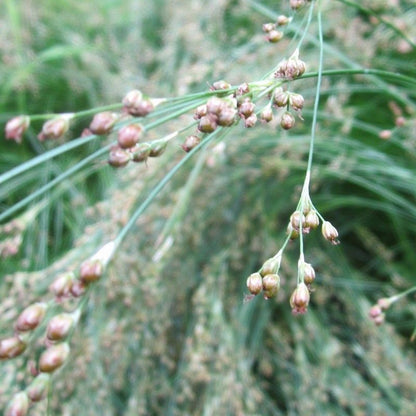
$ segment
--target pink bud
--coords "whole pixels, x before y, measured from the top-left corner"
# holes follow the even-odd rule
[[[25,392],[21,392],[14,395],[8,406],[4,415],[7,416],[24,416],[28,414],[29,406],[29,399],[26,393]]]
[[[104,135],[109,133],[117,120],[118,117],[117,114],[110,112],[102,112],[96,114],[90,124],[89,129],[93,134],[100,135]]]
[[[336,228],[328,221],[324,221],[321,228],[322,234],[326,240],[330,241],[333,245],[335,245],[339,244],[338,237],[338,232]]]
[[[300,283],[294,291],[291,296],[290,301],[290,305],[294,314],[301,314],[306,313],[307,309],[310,299],[310,295],[309,290],[305,284],[306,283]]]
[[[295,119],[293,115],[291,113],[287,112],[286,112],[282,115],[281,119],[280,124],[283,129],[288,130],[294,127],[295,123]]]
[[[47,304],[43,303],[36,303],[29,306],[21,312],[18,318],[15,326],[17,331],[26,331],[35,329],[39,325],[43,319],[45,315],[47,308]]]
[[[118,168],[123,167],[127,165],[131,159],[131,154],[126,151],[118,146],[115,146],[110,149],[109,155],[108,162],[112,167]]]
[[[121,128],[118,133],[118,143],[121,148],[125,149],[134,147],[139,141],[143,134],[143,125],[136,123],[138,124],[133,124],[127,125]]]
[[[47,139],[57,139],[64,135],[67,131],[69,127],[69,122],[70,116],[61,116],[50,120],[44,123],[42,130],[38,137],[41,142]]]
[[[102,276],[104,269],[102,262],[98,260],[86,260],[80,267],[80,280],[85,283],[90,283],[98,280]]]
[[[46,336],[49,340],[54,341],[61,340],[65,338],[69,333],[74,323],[74,319],[71,314],[66,313],[62,313],[51,318],[47,326]]]
[[[24,133],[30,125],[30,118],[27,116],[21,115],[15,117],[8,121],[6,125],[5,130],[6,139],[10,139],[14,140],[18,143],[21,143],[22,137]]]
[[[45,398],[49,387],[50,379],[50,375],[45,373],[40,373],[42,374],[37,375],[35,379],[31,383],[26,390],[27,394],[29,398],[32,402],[36,402],[40,401]]]
[[[41,354],[39,361],[39,368],[41,372],[49,373],[53,372],[57,369],[62,366],[69,355],[70,351],[70,346],[66,343],[62,343],[60,344],[52,345]]]
[[[195,135],[191,135],[187,137],[184,142],[181,146],[184,151],[187,152],[191,151],[194,148],[199,144],[201,140],[200,137],[199,137]]]
[[[246,283],[247,287],[251,294],[255,295],[259,294],[262,290],[263,289],[262,276],[258,273],[252,273],[247,279]]]
[[[11,359],[16,357],[23,353],[27,345],[21,340],[19,336],[14,336],[0,340],[0,360],[7,359]]]

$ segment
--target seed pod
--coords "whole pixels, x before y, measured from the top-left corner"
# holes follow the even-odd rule
[[[262,276],[258,273],[252,273],[247,279],[247,287],[251,294],[255,295],[259,294],[262,290],[263,289]]]
[[[290,0],[290,7],[294,10],[300,9],[302,7],[306,4],[305,0]]]
[[[218,125],[227,127],[233,125],[236,119],[236,117],[237,111],[233,108],[227,106],[220,112],[218,116],[217,123]]]
[[[102,112],[96,114],[91,122],[89,126],[89,130],[94,134],[99,135],[104,135],[110,133],[118,117],[117,114],[110,112]]]
[[[15,336],[7,338],[0,340],[0,360],[7,359],[11,359],[16,357],[23,353],[27,346],[27,344],[21,340],[20,336],[15,335]]]
[[[246,128],[250,128],[254,126],[256,124],[257,120],[257,115],[254,113],[252,114],[244,120],[244,124]]]
[[[281,258],[281,256],[276,256],[266,260],[263,264],[261,268],[260,273],[263,277],[270,274],[276,274],[280,266]]]
[[[311,210],[306,214],[305,221],[305,227],[307,227],[311,229],[316,229],[319,225],[319,218],[315,210]]]
[[[59,343],[61,344],[52,345],[41,354],[39,361],[39,369],[41,372],[48,373],[54,372],[57,369],[62,366],[69,355],[70,351],[70,346],[66,343]]]
[[[273,117],[273,112],[271,106],[267,105],[262,111],[260,115],[260,119],[263,121],[268,123],[268,122],[272,121]]]
[[[201,138],[195,135],[191,135],[187,137],[184,142],[181,146],[184,151],[187,152],[191,151],[194,148],[200,143],[201,139]]]
[[[296,49],[292,56],[287,60],[282,61],[279,65],[277,72],[275,73],[275,77],[279,78],[294,79],[300,77],[304,73],[306,69],[306,65],[303,61],[299,59],[299,51],[300,50]]]
[[[276,24],[272,23],[266,23],[264,24],[263,24],[262,28],[263,32],[268,33],[272,31],[273,30],[275,30],[276,26]]]
[[[157,157],[161,155],[166,149],[168,141],[155,141],[150,144],[151,148],[149,153],[149,157]]]
[[[26,393],[27,392],[20,392],[16,394],[15,394],[6,409],[4,416],[24,416],[28,414],[29,406],[29,399]]]
[[[280,288],[280,277],[276,274],[267,274],[267,275],[263,277],[262,282],[264,294],[264,299],[269,299],[275,296],[278,292]]]
[[[39,325],[43,319],[45,315],[47,308],[47,303],[36,303],[29,306],[23,310],[17,319],[15,327],[17,331],[27,331],[35,329]]]
[[[80,297],[81,296],[85,293],[87,286],[86,288],[86,283],[80,280],[75,280],[71,288],[71,294],[76,298]]]
[[[28,128],[30,124],[30,118],[24,115],[20,115],[13,118],[8,121],[5,127],[5,133],[6,139],[10,139],[16,141],[17,143],[21,143],[23,134]]]
[[[290,305],[294,314],[302,314],[306,312],[310,299],[310,295],[309,290],[305,284],[306,283],[300,283],[294,291],[291,296],[290,301]]]
[[[208,115],[201,117],[201,118],[198,125],[198,130],[204,133],[210,133],[214,131],[217,127],[216,117],[210,114],[206,114]]]
[[[194,115],[194,119],[198,120],[199,119],[207,114],[207,105],[205,104],[198,106],[195,111]]]
[[[390,307],[393,302],[393,299],[391,298],[380,298],[379,300],[378,298],[377,304],[382,310],[386,310]]]
[[[102,262],[99,260],[93,260],[89,259],[81,264],[80,269],[80,280],[87,284],[99,280],[103,273],[104,269]]]
[[[281,119],[280,124],[283,129],[288,130],[294,127],[295,123],[295,119],[293,115],[291,113],[287,112],[286,112],[282,115]]]
[[[276,43],[280,41],[283,37],[284,36],[283,32],[282,32],[278,30],[271,30],[271,31],[267,33],[266,38],[268,42],[272,43]]]
[[[244,118],[246,118],[252,115],[253,113],[255,108],[255,104],[251,102],[252,101],[248,98],[245,98],[243,102],[240,105],[238,111],[240,116]]]
[[[305,221],[305,216],[299,211],[294,211],[296,212],[293,212],[290,218],[290,223],[294,230],[299,230],[301,222],[303,226],[304,223]]]
[[[249,83],[245,82],[241,84],[237,87],[236,94],[236,96],[240,96],[248,94],[250,91]]]
[[[127,125],[121,128],[118,132],[118,137],[117,141],[119,146],[124,149],[131,148],[135,146],[143,135],[143,126],[138,123]]]
[[[123,99],[123,105],[125,110],[130,114],[134,116],[143,117],[150,113],[155,108],[151,100],[144,98],[143,94],[138,90],[133,90],[126,94],[126,95]]]
[[[302,109],[304,105],[304,99],[302,95],[295,93],[290,93],[289,96],[289,104],[294,110],[298,111],[302,110]]]
[[[231,88],[231,84],[223,80],[220,80],[213,83],[212,88],[214,90],[226,90]]]
[[[118,168],[123,167],[127,165],[131,159],[131,154],[118,146],[113,146],[110,150],[109,154],[108,163],[113,167]]]
[[[146,161],[149,156],[151,151],[151,147],[149,143],[140,143],[130,150],[131,152],[132,161],[136,163]]]
[[[273,103],[278,107],[286,107],[288,103],[289,97],[289,93],[285,91],[282,91],[280,88],[276,90],[273,96]]]
[[[310,263],[303,263],[304,280],[305,284],[309,285],[313,283],[315,280],[315,271],[314,269]]]
[[[282,26],[286,25],[290,22],[290,18],[284,15],[279,15],[277,19],[277,24],[278,26]]]
[[[338,232],[336,228],[328,221],[324,221],[321,228],[322,234],[326,240],[330,241],[333,245],[335,245],[339,244],[338,236]]]
[[[66,115],[68,116],[63,116],[57,117],[48,121],[43,124],[41,133],[38,136],[38,138],[41,142],[47,139],[57,139],[63,136],[67,131],[69,127],[69,123],[70,115]]]
[[[57,297],[62,297],[69,296],[73,282],[75,278],[75,276],[72,272],[70,273],[64,274],[59,276],[53,281],[49,287],[50,292]]]
[[[287,229],[287,233],[290,237],[291,240],[294,240],[298,238],[299,236],[299,230],[294,229],[292,226],[290,222],[289,223]]]
[[[215,96],[213,97],[212,97],[208,100],[206,105],[207,109],[207,113],[209,113],[213,115],[218,115],[223,109],[226,105],[225,101]]]
[[[27,388],[26,392],[29,398],[33,402],[38,402],[42,400],[46,397],[48,391],[50,380],[50,375],[46,373],[40,373],[36,377]]]
[[[67,313],[62,313],[51,318],[47,326],[46,335],[49,340],[53,341],[57,341],[66,338],[74,324],[74,319],[72,315]]]

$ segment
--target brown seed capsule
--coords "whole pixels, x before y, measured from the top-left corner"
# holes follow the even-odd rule
[[[311,229],[316,229],[319,225],[319,218],[315,210],[311,210],[306,214],[305,221],[305,227],[307,227]]]
[[[272,43],[276,43],[280,41],[283,37],[284,36],[283,32],[282,32],[278,30],[271,30],[271,31],[267,33],[266,38],[268,42]]]
[[[299,231],[293,228],[290,222],[289,223],[287,229],[287,233],[290,237],[291,240],[294,240],[298,238],[299,236]]]
[[[322,234],[326,240],[330,241],[333,245],[335,245],[339,244],[338,236],[338,232],[336,228],[328,221],[324,221],[321,228]]]
[[[68,273],[59,276],[53,281],[49,287],[50,292],[57,297],[65,297],[70,295],[71,288],[74,280],[76,276],[72,273]]]
[[[144,98],[143,94],[138,90],[133,90],[126,94],[126,95],[123,99],[123,105],[125,110],[130,114],[134,116],[143,117],[150,113],[155,108],[151,100]]]
[[[244,125],[246,128],[250,128],[254,126],[256,124],[257,120],[257,115],[254,113],[252,114],[244,120]]]
[[[149,157],[157,157],[161,155],[166,149],[168,141],[155,141],[150,144],[151,148],[149,153]]]
[[[108,162],[110,166],[117,168],[123,167],[127,165],[131,159],[131,154],[118,146],[113,146],[110,150],[109,155]]]
[[[276,24],[272,23],[266,23],[264,24],[263,24],[262,28],[263,32],[268,33],[272,31],[273,30],[275,30],[276,26]]]
[[[110,112],[102,112],[96,114],[91,122],[89,126],[89,130],[94,134],[99,135],[104,135],[110,133],[118,117],[117,114]]]
[[[295,93],[290,93],[289,96],[289,104],[294,110],[298,111],[302,110],[302,109],[304,105],[304,99],[302,95]]]
[[[79,280],[75,280],[71,288],[71,294],[76,298],[77,298],[83,295],[85,292],[87,288],[85,283],[84,282]]]
[[[217,119],[217,123],[218,125],[227,127],[233,125],[235,122],[236,118],[237,110],[231,107],[225,107],[219,114]]]
[[[99,280],[103,273],[104,269],[102,262],[99,260],[93,260],[89,259],[82,263],[80,267],[80,272],[79,276],[81,281],[87,284]]]
[[[23,310],[17,319],[15,327],[17,331],[27,331],[35,329],[39,325],[43,319],[45,315],[47,308],[47,303],[36,303],[29,306]]]
[[[266,260],[263,264],[261,268],[260,273],[263,277],[270,274],[276,274],[278,270],[280,265],[281,258],[280,256],[276,256]]]
[[[304,280],[305,284],[309,285],[313,283],[314,282],[316,277],[314,268],[312,266],[310,263],[304,263],[303,266],[304,276]]]
[[[278,107],[286,107],[288,103],[289,97],[289,93],[285,91],[282,91],[280,88],[276,90],[273,96],[273,103]]]
[[[200,118],[198,126],[198,130],[204,133],[210,133],[214,131],[217,127],[216,117],[210,114],[206,114],[208,115],[202,117]]]
[[[61,340],[66,338],[74,324],[74,320],[71,314],[66,313],[62,313],[51,318],[47,326],[46,335],[49,340],[54,341]]]
[[[282,26],[286,25],[290,22],[290,18],[284,15],[279,15],[277,19],[277,24],[278,26]]]
[[[43,124],[41,133],[38,135],[38,139],[41,141],[48,139],[57,139],[63,136],[67,131],[69,127],[69,116],[62,116],[49,120]]]
[[[300,226],[300,224],[304,225],[305,221],[305,217],[300,211],[296,211],[294,212],[293,212],[290,218],[290,223],[293,229],[298,230],[299,230]]]
[[[184,151],[187,152],[191,151],[194,148],[200,143],[201,139],[201,138],[195,135],[191,135],[187,137],[184,142],[181,146]]]
[[[306,65],[303,61],[299,59],[299,51],[300,50],[296,49],[292,56],[287,60],[282,61],[279,65],[277,72],[275,73],[275,77],[279,78],[294,79],[300,77],[304,73],[306,69]]]
[[[38,402],[42,400],[46,397],[49,388],[50,382],[50,375],[46,373],[40,373],[36,377],[27,388],[26,392],[29,398],[33,402]]]
[[[199,119],[207,114],[207,105],[205,104],[197,107],[194,114],[194,119],[198,120]]]
[[[226,90],[231,88],[231,84],[223,80],[221,80],[214,82],[212,85],[212,89],[215,90]]]
[[[288,130],[294,127],[295,123],[295,119],[293,115],[291,113],[287,112],[285,112],[281,117],[280,125],[283,129]]]
[[[300,9],[302,7],[306,4],[305,0],[290,0],[290,7],[294,10]]]
[[[39,361],[39,369],[41,372],[48,373],[54,372],[57,369],[62,366],[69,355],[70,351],[70,346],[66,343],[59,343],[61,344],[52,345],[41,354]]]
[[[263,289],[262,276],[258,273],[252,273],[247,279],[247,287],[251,294],[255,295],[259,294],[262,290]]]
[[[244,118],[246,118],[252,115],[255,109],[255,104],[251,102],[252,101],[248,98],[246,98],[240,105],[238,111],[240,116]]]
[[[263,289],[264,293],[264,297],[265,299],[269,299],[275,296],[278,292],[280,288],[280,277],[276,274],[269,274],[265,276],[264,276],[262,280]]]
[[[7,338],[0,340],[0,360],[7,359],[11,359],[16,357],[23,353],[27,346],[27,344],[21,340],[19,336],[15,335],[15,336]]]
[[[143,126],[138,123],[127,125],[121,128],[118,132],[118,138],[117,140],[120,147],[124,149],[131,148],[135,146],[143,135]]]
[[[146,161],[149,156],[151,151],[151,147],[149,143],[140,143],[130,150],[131,152],[132,161],[135,162],[141,162]]]
[[[227,105],[224,100],[215,96],[213,97],[212,97],[208,100],[206,105],[207,109],[207,113],[209,113],[213,115],[218,115],[224,108]]]
[[[309,290],[305,284],[306,283],[300,283],[294,291],[291,296],[290,301],[290,305],[294,314],[302,314],[306,312],[309,304],[310,299],[310,295]]]
[[[271,106],[267,105],[262,111],[260,115],[260,119],[263,121],[268,123],[269,122],[273,120],[273,112]]]
[[[30,124],[30,118],[24,115],[20,115],[13,118],[8,121],[5,127],[5,133],[6,139],[10,139],[16,141],[17,143],[21,143],[23,134],[28,128]]]
[[[28,414],[29,408],[29,399],[26,393],[27,392],[20,392],[16,394],[15,394],[12,399],[8,405],[6,410],[4,414],[4,416],[25,416]]]

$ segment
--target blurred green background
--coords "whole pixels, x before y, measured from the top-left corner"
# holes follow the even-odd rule
[[[385,325],[376,328],[367,317],[368,309],[378,298],[395,294],[416,284],[416,156],[415,91],[376,77],[340,76],[323,79],[314,165],[312,170],[311,197],[318,210],[340,231],[341,245],[333,248],[316,232],[305,239],[305,257],[316,268],[317,280],[307,315],[293,317],[287,300],[296,285],[298,246],[293,242],[285,252],[281,271],[282,288],[276,301],[257,298],[244,303],[246,277],[280,249],[291,212],[296,208],[305,173],[316,79],[294,81],[290,88],[306,97],[304,118],[288,133],[273,125],[259,125],[250,130],[238,125],[187,163],[146,211],[114,259],[105,278],[94,288],[88,307],[71,343],[71,362],[55,376],[49,414],[88,415],[415,415],[416,372],[414,344],[409,340],[415,326],[416,305],[411,296],[390,308]],[[279,14],[294,15],[286,1],[215,0],[211,2],[153,0],[31,1],[4,0],[0,5],[0,128],[14,115],[79,111],[120,101],[126,92],[136,87],[153,97],[170,97],[206,90],[211,83],[222,78],[235,85],[260,79],[293,51],[296,41],[292,38],[304,28],[306,11],[298,12],[280,44],[267,44],[260,26]],[[9,334],[15,317],[23,307],[42,296],[58,272],[77,268],[86,255],[114,236],[128,218],[130,210],[143,200],[165,173],[184,156],[177,141],[159,158],[115,172],[99,160],[48,193],[48,203],[25,229],[19,254],[0,260],[0,336]],[[412,1],[361,1],[359,9],[343,1],[322,1],[325,46],[324,69],[369,67],[416,76],[414,47],[416,11]],[[49,161],[6,183],[0,183],[0,207],[2,211],[101,146],[97,142]],[[20,146],[5,140],[0,141],[0,174],[57,145],[36,140],[41,123],[33,123]],[[1,363],[0,407],[30,381],[30,357]],[[314,20],[300,52],[310,71],[318,68],[318,31]],[[191,117],[178,118],[156,133],[161,135],[185,125]],[[88,122],[72,126],[70,137],[77,137]],[[30,414],[45,414],[45,401],[33,407]],[[382,140],[379,132],[391,130],[391,139]],[[405,125],[394,125],[398,116],[404,117]]]

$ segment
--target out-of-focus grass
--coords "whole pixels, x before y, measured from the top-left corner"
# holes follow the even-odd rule
[[[270,125],[248,130],[237,126],[222,143],[215,143],[182,170],[139,220],[137,227],[123,245],[105,278],[94,289],[90,303],[73,340],[71,361],[55,378],[50,405],[52,414],[119,415],[184,415],[413,414],[416,376],[415,357],[409,339],[414,327],[415,303],[406,301],[394,306],[384,327],[376,328],[367,319],[367,308],[379,297],[414,285],[416,221],[415,202],[415,156],[414,93],[372,77],[324,78],[311,192],[315,205],[340,231],[342,245],[333,248],[313,233],[305,238],[305,257],[316,268],[318,279],[307,316],[294,318],[287,301],[296,283],[297,245],[290,245],[282,264],[282,289],[276,301],[255,300],[244,302],[246,277],[277,251],[284,240],[287,221],[296,204],[305,172],[315,80],[293,82],[293,88],[308,98],[303,121],[287,134]],[[2,26],[0,106],[3,122],[13,113],[74,111],[119,100],[127,90],[137,87],[156,97],[206,89],[206,82],[224,78],[235,84],[260,78],[291,50],[290,36],[277,46],[263,43],[260,24],[267,20],[253,2],[216,1],[207,5],[190,2],[60,2],[44,1],[36,3],[7,0],[0,7]],[[118,172],[94,166],[84,176],[56,198],[26,233],[24,251],[14,260],[2,262],[0,297],[1,334],[9,333],[12,320],[22,307],[44,292],[57,273],[78,265],[100,242],[112,237],[128,217],[129,208],[142,201],[169,167],[180,158],[180,150],[173,145],[162,158]],[[414,76],[415,51],[406,47],[398,33],[343,2],[324,2],[325,68],[366,66],[391,70]],[[21,148],[9,142],[1,142],[0,168],[2,172],[44,150],[36,140],[34,130]],[[1,364],[5,379],[0,388],[0,406],[30,379],[24,358]],[[381,1],[377,11],[412,36],[414,12],[407,1],[396,7]],[[37,168],[30,186],[37,187],[61,170],[86,156],[87,152]],[[313,25],[300,54],[311,70],[317,67],[316,32]],[[391,102],[395,102],[407,120],[404,127],[395,128]],[[277,14],[290,12],[286,1],[261,3]],[[392,129],[392,139],[383,142],[378,136],[382,129]],[[33,408],[31,414],[44,414],[45,402]]]

